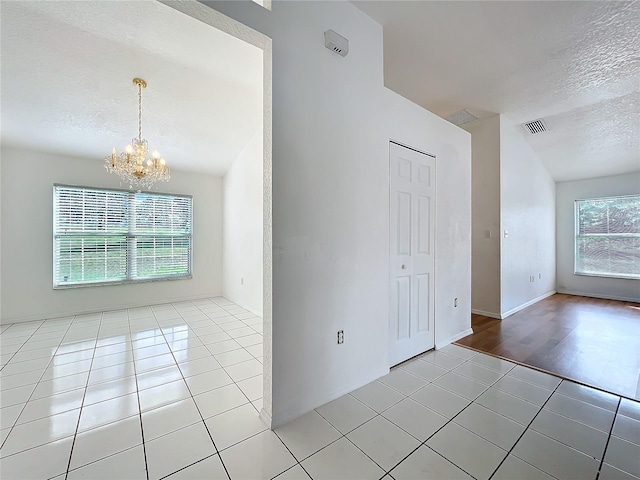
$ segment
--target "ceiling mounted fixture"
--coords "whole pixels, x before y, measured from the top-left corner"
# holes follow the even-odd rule
[[[148,142],[141,136],[142,126],[142,89],[148,86],[144,79],[134,78],[133,82],[138,88],[138,137],[132,139],[131,144],[127,145],[125,151],[118,155],[115,146],[110,156],[105,157],[105,167],[108,172],[117,174],[125,183],[129,183],[130,187],[136,186],[149,189],[158,181],[170,181],[170,169],[166,166],[165,159],[160,157],[158,151],[154,150],[151,157],[147,158],[148,150]]]
[[[522,124],[523,128],[530,134],[532,135],[548,131],[546,124],[543,119],[538,119],[533,121]]]
[[[324,32],[325,42],[325,47],[340,55],[344,57],[348,54],[349,50],[349,40],[332,30],[328,30]]]

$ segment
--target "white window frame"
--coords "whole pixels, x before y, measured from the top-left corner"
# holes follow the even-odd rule
[[[191,195],[173,194],[143,191],[134,191],[119,189],[54,184],[53,189],[53,289],[60,289],[123,284],[188,279],[192,278],[193,262],[193,200]],[[60,282],[57,276],[60,253],[58,247],[59,239],[72,237],[85,238],[93,236],[103,239],[112,236],[126,237],[126,262],[125,277],[112,280],[92,281]],[[75,232],[71,233],[60,231],[58,227],[58,192],[64,189],[71,189],[90,192],[111,192],[123,194],[127,197],[127,232],[115,233],[110,232],[100,233],[91,232],[86,234]],[[188,199],[188,233],[166,235],[155,233],[137,234],[135,223],[135,200],[142,195]],[[188,248],[187,272],[179,274],[147,276],[137,276],[136,268],[137,258],[136,250],[138,241],[144,239],[160,239],[158,238],[187,240]]]
[[[581,239],[592,237],[593,238],[640,238],[640,232],[618,233],[600,233],[580,234],[580,207],[585,204],[620,199],[636,199],[640,200],[640,193],[634,195],[603,197],[575,200],[574,210],[575,214],[574,239],[574,274],[578,275],[600,277],[628,279],[640,279],[640,270],[634,273],[630,274],[612,272],[590,271],[582,270],[579,265],[579,251]]]

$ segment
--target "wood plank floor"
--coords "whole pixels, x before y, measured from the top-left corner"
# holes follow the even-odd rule
[[[560,294],[555,294],[503,320],[472,314],[472,328],[474,333],[455,343],[528,365],[629,398],[640,399],[640,304]]]

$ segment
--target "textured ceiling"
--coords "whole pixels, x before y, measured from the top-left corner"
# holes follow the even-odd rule
[[[1,32],[2,71],[1,132],[3,144],[23,146],[100,160],[115,146],[120,152],[137,133],[137,89],[132,83],[132,77],[143,77],[149,85],[143,92],[143,134],[152,149],[158,149],[173,169],[223,174],[262,124],[262,51],[155,1],[108,2],[104,1],[2,1]]]
[[[555,180],[562,181],[625,173],[640,169],[640,2],[502,1],[356,1],[352,2],[384,27],[385,85],[442,117],[464,109],[482,119],[500,113],[516,125],[539,118],[546,120],[550,131],[534,136],[524,135]]]

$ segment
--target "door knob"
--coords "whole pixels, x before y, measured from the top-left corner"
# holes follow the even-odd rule
[[[401,267],[402,269],[406,269],[406,265],[402,264]]]

